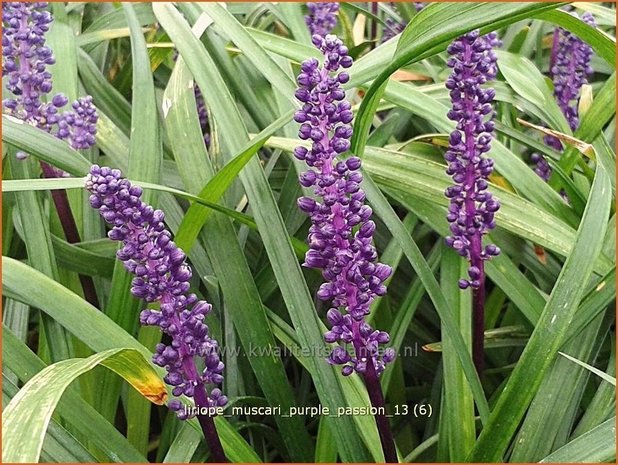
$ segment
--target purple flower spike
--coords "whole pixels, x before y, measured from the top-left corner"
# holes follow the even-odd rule
[[[572,131],[576,130],[579,125],[578,103],[582,86],[587,83],[587,77],[594,72],[590,65],[593,51],[589,45],[569,31],[562,28],[556,28],[554,32],[552,51],[550,59],[550,73],[554,86],[554,96]],[[550,179],[551,169],[543,156],[535,153],[531,156],[531,161],[536,164],[535,172],[546,181]],[[559,139],[549,135],[544,137],[544,142],[553,149],[562,152],[563,146]],[[585,12],[582,16],[582,21],[591,26],[597,26],[591,13]],[[575,11],[569,14],[576,15]]]
[[[306,162],[310,169],[300,176],[300,183],[306,187],[312,187],[317,199],[303,197],[298,200],[299,208],[310,215],[312,224],[308,236],[310,249],[306,254],[304,266],[321,269],[325,281],[318,290],[318,298],[332,302],[333,307],[328,312],[328,321],[331,328],[325,335],[326,342],[341,344],[330,354],[329,363],[343,366],[343,374],[348,375],[355,371],[363,374],[367,368],[367,360],[371,358],[377,374],[383,373],[386,364],[394,359],[394,351],[388,350],[380,355],[379,346],[390,341],[387,333],[375,330],[364,321],[374,297],[386,294],[384,282],[391,273],[391,267],[376,262],[377,254],[371,242],[376,224],[370,220],[373,211],[365,203],[365,194],[361,188],[360,158],[353,156],[341,161],[337,156],[350,149],[352,112],[341,85],[349,80],[349,75],[340,69],[353,65],[346,46],[334,35],[321,36],[313,35],[312,42],[325,56],[323,66],[314,58],[303,61],[297,81],[299,86],[295,96],[304,104],[294,117],[300,125],[299,138],[311,141],[311,148],[297,147],[294,153],[297,158]],[[352,346],[354,356],[348,353],[346,346]]]
[[[494,215],[501,205],[487,190],[488,184],[487,180],[493,169],[493,160],[484,156],[490,149],[490,143],[494,126],[492,119],[494,112],[491,104],[495,95],[495,91],[480,86],[496,76],[496,57],[491,48],[498,42],[494,33],[480,37],[478,31],[472,31],[452,43],[447,51],[451,55],[447,65],[454,70],[446,82],[446,86],[450,91],[452,107],[448,114],[449,118],[457,123],[456,130],[450,134],[448,151],[444,154],[448,165],[447,173],[451,176],[455,184],[447,188],[445,194],[450,200],[447,218],[450,223],[451,235],[446,238],[446,243],[470,261],[469,278],[460,282],[460,288],[479,288],[484,278],[483,261],[499,253],[499,249],[491,245],[482,247],[482,236],[495,227]]]
[[[307,2],[307,6],[309,14],[305,16],[305,21],[312,35],[317,34],[323,36],[327,35],[333,30],[337,23],[337,17],[336,15],[339,9],[339,2]]]
[[[13,116],[70,142],[73,148],[86,149],[94,145],[94,136],[96,132],[97,113],[90,97],[82,98],[73,103],[73,109],[60,114],[59,110],[69,102],[63,94],[56,94],[50,99],[44,97],[52,91],[51,74],[46,67],[55,63],[52,50],[45,46],[45,35],[53,19],[47,8],[47,2],[8,2],[3,4],[2,16],[4,27],[2,39],[3,63],[2,75],[6,78],[6,88],[13,95],[2,102],[5,111]],[[63,175],[60,170],[52,170],[56,175]]]
[[[109,238],[122,243],[122,248],[118,250],[117,257],[123,262],[126,269],[134,275],[131,291],[134,296],[150,303],[159,302],[160,310],[146,309],[141,312],[140,321],[142,325],[157,326],[172,339],[170,344],[158,344],[153,359],[154,363],[167,369],[166,382],[173,387],[174,396],[203,397],[206,385],[218,385],[222,383],[224,365],[218,357],[218,343],[208,335],[209,329],[203,320],[211,310],[211,305],[198,299],[195,294],[188,293],[192,274],[184,253],[172,240],[170,232],[165,228],[163,212],[145,204],[141,199],[142,189],[123,178],[119,170],[93,165],[86,179],[86,189],[91,192],[90,203],[112,227],[108,234]],[[207,404],[199,407],[223,406],[228,402],[219,389],[213,389],[207,397]],[[182,420],[190,417],[181,401],[176,399],[169,402],[169,406]],[[204,369],[198,369],[196,359],[202,359]]]
[[[554,94],[558,103],[570,126],[573,131],[579,126],[579,118],[577,104],[582,86],[587,83],[587,76],[593,73],[590,63],[592,55],[592,49],[589,45],[567,30],[558,28],[558,44],[556,48],[551,74],[554,85]],[[588,11],[582,15],[582,21],[592,26],[596,26],[593,16]]]
[[[497,70],[497,58],[491,48],[500,44],[495,32],[481,37],[477,29],[468,33],[453,42],[447,50],[451,56],[447,63],[453,70],[445,84],[450,93],[452,108],[446,116],[456,123],[456,128],[449,136],[449,147],[444,156],[448,163],[447,174],[452,177],[454,184],[446,189],[445,194],[450,200],[447,217],[451,233],[446,239],[446,243],[469,261],[468,277],[457,282],[461,289],[472,288],[473,324],[473,360],[479,376],[483,373],[484,359],[484,326],[485,280],[484,261],[500,253],[499,248],[492,244],[483,247],[482,236],[495,227],[494,213],[500,208],[500,203],[487,191],[489,175],[493,172],[493,160],[483,155],[490,151],[490,144],[494,127],[492,102],[496,91],[481,86],[496,77]]]
[[[25,120],[40,120],[45,114],[42,107],[41,96],[50,92],[52,88],[51,75],[46,67],[55,63],[51,49],[45,46],[45,33],[49,30],[49,26],[53,19],[50,13],[46,10],[47,2],[8,2],[3,4],[2,15],[4,29],[2,37],[3,59],[3,77],[7,77],[6,87],[17,98],[4,100],[4,106],[13,112],[18,112],[14,115]]]

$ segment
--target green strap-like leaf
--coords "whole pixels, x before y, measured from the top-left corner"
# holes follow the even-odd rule
[[[541,114],[544,116],[544,121],[549,124],[551,128],[569,135],[571,132],[569,126],[543,76],[536,66],[527,58],[516,54],[500,50],[496,50],[498,67],[513,90],[523,98],[536,105]]]
[[[167,391],[160,377],[138,350],[125,348],[118,348],[104,351],[84,359],[70,359],[61,361],[47,367],[25,384],[4,410],[2,426],[3,441],[2,456],[3,462],[38,462],[48,424],[60,398],[69,384],[79,376],[91,370],[98,365],[104,365],[126,380],[145,397],[157,404],[163,404],[167,398]]]
[[[214,203],[218,202],[244,167],[271,136],[275,132],[288,122],[290,115],[283,115],[263,131],[250,141],[249,146],[238,154],[221,169],[203,188],[197,196],[203,200]],[[214,209],[205,208],[199,204],[194,204],[187,212],[179,228],[179,232],[176,238],[176,242],[184,244],[183,249],[188,252],[191,248],[200,231]]]
[[[296,88],[296,84],[247,31],[222,5],[217,3],[199,2],[197,4],[214,22],[228,37],[233,38],[235,45],[241,49],[245,55],[270,82],[273,87],[288,99],[293,106],[298,107],[299,104],[294,95]]]
[[[254,219],[250,216],[210,201],[204,198],[173,188],[156,184],[137,181],[132,181],[135,185],[140,185],[142,188],[172,194],[208,208],[208,209],[219,212],[257,231],[258,229]],[[46,179],[12,180],[2,182],[2,192],[14,192],[61,189],[83,189],[84,178],[63,178],[61,179]],[[305,243],[296,238],[292,237],[291,240],[295,252],[298,257],[303,257],[307,247]]]
[[[239,177],[247,192],[250,203],[261,206],[254,211],[255,219],[293,323],[297,331],[301,347],[314,353],[318,350],[325,350],[320,320],[298,263],[288,234],[262,167],[256,159],[251,159]],[[169,3],[157,3],[152,6],[159,21],[176,45],[213,111],[212,115],[221,131],[222,145],[230,151],[226,154],[238,153],[249,139],[246,128],[236,105],[215,64],[198,39],[194,36],[177,10]],[[339,380],[340,375],[320,357],[315,357],[311,360],[315,368],[314,382],[322,404],[330,407],[333,412],[341,405],[357,404],[359,400],[355,394],[344,391]],[[355,418],[346,416],[328,419],[336,436],[342,459],[348,461],[366,461],[368,456],[356,430]],[[366,446],[381,455],[377,434]]]
[[[2,272],[3,294],[6,296],[40,309],[46,313],[70,332],[78,337],[94,351],[122,348],[132,348],[137,350],[146,358],[151,358],[151,352],[103,314],[83,299],[60,284],[21,262],[8,257],[2,257]],[[216,421],[219,433],[229,459],[235,462],[261,462],[255,452],[228,422],[225,418],[217,417]],[[191,423],[195,428],[200,428],[196,420],[192,418]],[[164,373],[164,369],[154,368],[161,377]]]
[[[87,450],[85,446],[80,442],[59,423],[56,419],[52,418],[48,427],[47,434],[44,441],[41,452],[41,460],[47,462],[64,463],[69,462],[73,463],[80,462],[95,462],[96,460]],[[8,405],[13,397],[19,392],[19,389],[13,381],[3,373],[2,376],[2,393],[3,405]]]
[[[27,153],[37,157],[38,158],[74,175],[82,176],[87,173],[91,165],[81,154],[71,148],[63,141],[18,119],[6,115],[2,115],[2,140],[21,149]]]
[[[567,439],[565,425],[572,425],[579,414],[581,394],[589,379],[589,373],[576,364],[562,357],[557,357],[555,361],[545,376],[518,431],[509,461],[521,463],[538,461],[565,443]],[[599,315],[584,328],[578,332],[578,336],[562,347],[563,351],[568,352],[579,358],[589,359],[594,357],[608,330],[608,324],[603,324],[603,315]]]
[[[54,51],[54,57],[56,61],[50,68],[53,84],[52,94],[61,93],[65,95],[71,102],[78,98],[78,81],[77,58],[77,50],[75,42],[75,36],[68,17],[64,3],[52,4],[52,12],[54,20],[49,31],[46,35],[47,45],[50,49]]]
[[[466,345],[460,332],[455,317],[430,268],[416,244],[396,214],[384,195],[369,176],[365,174],[364,187],[368,199],[377,214],[387,226],[390,232],[396,238],[410,263],[418,275],[435,307],[445,331],[450,337],[471,389],[482,421],[485,422],[489,416],[489,408],[477,373],[473,365],[471,355],[466,349]]]
[[[448,462],[463,462],[473,446],[476,438],[475,429],[473,397],[453,346],[454,342],[450,338],[447,331],[443,331],[442,347],[443,381],[442,396],[443,408],[440,412],[440,426],[446,434],[440,436],[440,442],[446,442],[449,453]],[[441,285],[448,302],[452,309],[464,340],[467,344],[466,349],[471,352],[472,342],[472,319],[471,310],[472,306],[471,293],[461,291],[458,287],[453,285],[466,275],[468,265],[453,249],[448,249],[443,245],[440,277]]]
[[[83,84],[88,94],[92,96],[97,108],[98,113],[111,117],[114,121],[125,134],[129,134],[131,125],[131,106],[120,92],[106,80],[106,78],[100,70],[95,62],[87,53],[80,49],[78,53],[79,73]],[[99,122],[97,129],[98,133],[101,126]],[[100,134],[97,134],[97,139],[100,139]]]
[[[481,33],[487,33],[545,10],[555,8],[561,4],[555,3],[532,4],[528,3],[446,3],[432,3],[413,18],[401,35],[393,59],[376,78],[366,93],[355,120],[351,151],[358,156],[362,156],[373,118],[385,89],[389,76],[404,65],[416,62],[445,50],[451,41],[469,31],[479,28]]]
[[[132,106],[130,152],[128,171],[125,173],[128,177],[149,182],[158,182],[161,176],[162,150],[160,137],[154,85],[146,43],[138,18],[130,3],[122,3],[131,33],[131,50],[133,67]],[[153,193],[144,196],[144,201],[148,204]]]
[[[600,425],[570,442],[543,459],[540,463],[579,463],[583,462],[594,463],[611,462],[615,460],[616,456],[616,415]]]
[[[470,457],[473,461],[488,462],[497,462],[502,461],[518,425],[564,341],[585,291],[585,285],[592,274],[594,263],[600,252],[606,228],[612,194],[610,181],[605,170],[599,165],[574,246],[565,263],[543,312],[514,370],[496,404],[489,419],[482,432]]]
[[[224,299],[241,342],[246,351],[250,353],[252,347],[263,348],[274,347],[275,341],[262,308],[259,293],[252,279],[251,272],[230,220],[216,214],[209,223],[209,230],[202,235],[202,240],[222,290]],[[172,144],[183,181],[189,191],[198,191],[206,181],[210,180],[202,192],[217,202],[244,164],[249,161],[263,142],[258,139],[241,153],[240,163],[232,161],[219,174],[220,178],[214,177],[214,169],[204,148],[203,137],[198,122],[192,86],[193,82],[192,76],[185,64],[188,50],[181,50],[181,59],[177,62],[165,95],[168,111],[166,122],[170,134],[184,133],[183,142],[193,148],[187,152],[177,139]],[[249,356],[249,362],[266,397],[272,405],[277,405],[287,412],[294,404],[294,395],[287,378],[281,358],[271,352],[258,356]],[[276,421],[288,450],[287,456],[296,461],[310,460],[311,441],[300,417],[276,416]],[[204,208],[194,208],[193,214],[187,214],[174,241],[184,250],[190,249],[197,233],[202,229]],[[184,233],[182,227],[190,227],[190,233]],[[183,128],[188,119],[192,123]]]
[[[616,111],[616,73],[614,72],[608,79],[597,93],[591,106],[582,118],[580,125],[575,132],[575,137],[586,142],[593,142],[611,119],[615,117]],[[560,166],[566,174],[570,174],[576,165],[582,154],[575,147],[567,147],[560,161]],[[552,185],[557,185],[558,180],[552,180]]]
[[[146,463],[147,459],[136,450],[117,429],[98,412],[73,389],[68,389],[61,398],[54,413],[60,416],[64,425],[71,425],[73,431],[78,431],[89,439],[89,445],[96,447],[96,455],[99,460],[113,462],[129,462]],[[47,365],[28,348],[25,343],[19,340],[8,327],[3,325],[3,339],[2,348],[4,366],[17,375],[21,382],[25,383],[46,367]]]
[[[607,374],[596,368],[563,352],[559,352],[562,356],[575,363],[587,369],[588,370],[614,386],[616,386],[616,378]]]
[[[49,216],[45,211],[42,198],[33,192],[25,192],[17,196],[15,207],[23,233],[23,237],[29,261],[33,267],[53,279],[59,279],[60,275],[51,241],[51,236]],[[42,314],[41,319],[41,341],[46,341],[53,361],[63,360],[72,356],[70,340],[61,326],[54,320]],[[11,168],[12,174],[17,179],[12,182],[27,182],[28,178],[32,177],[38,168],[35,159],[17,160],[13,149],[9,153],[9,159],[8,164]]]

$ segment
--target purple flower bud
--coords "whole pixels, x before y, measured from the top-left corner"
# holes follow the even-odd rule
[[[68,103],[68,99],[62,94],[58,94],[53,97],[52,102],[55,107],[60,108],[64,106]]]
[[[383,359],[384,363],[388,363],[392,362],[395,359],[396,355],[395,350],[391,348],[387,348],[384,353],[383,355]]]
[[[370,238],[372,237],[376,227],[374,222],[372,221],[368,221],[368,222],[362,225],[359,230],[359,235],[365,237]]]
[[[302,197],[298,199],[298,205],[301,210],[306,213],[311,213],[315,211],[316,209],[316,205],[317,205],[315,200],[308,197]]]
[[[492,244],[488,245],[487,245],[485,249],[485,253],[490,256],[496,256],[500,254],[500,249],[496,246]]]
[[[379,332],[378,336],[377,337],[378,342],[383,343],[387,343],[390,341],[390,337],[388,333],[386,332]]]
[[[347,159],[346,162],[347,167],[350,171],[354,171],[360,169],[361,165],[361,161],[360,158],[354,156]]]
[[[329,361],[331,364],[342,365],[347,363],[352,360],[349,354],[342,346],[336,346],[330,354]]]
[[[379,263],[378,265],[377,263],[375,270],[374,275],[379,278],[379,280],[383,282],[384,281],[389,277],[392,271],[391,267],[387,265]]]
[[[350,365],[345,365],[344,367],[343,365],[342,372],[343,376],[347,376],[351,375],[354,371],[354,367]]]
[[[328,311],[327,316],[328,322],[333,326],[341,324],[343,321],[343,315],[336,309],[332,308]]]
[[[324,267],[327,262],[327,260],[321,256],[319,252],[314,250],[310,250],[306,253],[304,266],[311,268],[320,268]]]

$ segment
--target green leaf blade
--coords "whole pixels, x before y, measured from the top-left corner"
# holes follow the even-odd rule
[[[151,366],[137,350],[121,348],[101,352],[86,359],[70,359],[59,362],[46,368],[29,381],[12,400],[3,412],[3,452],[2,457],[4,462],[37,462],[42,448],[46,429],[57,403],[65,390],[74,379],[100,364],[106,366],[125,379],[152,401],[159,404],[164,402],[167,397],[167,392],[162,381]]]

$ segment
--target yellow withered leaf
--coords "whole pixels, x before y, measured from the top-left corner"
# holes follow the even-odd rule
[[[592,160],[596,160],[596,153],[592,145],[576,138],[554,130],[533,124],[519,118],[516,120],[524,126],[534,129],[546,135],[549,135],[555,137],[567,145],[575,148],[585,156]]]

